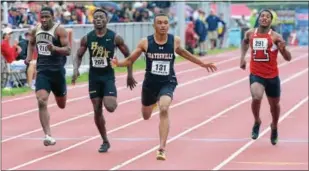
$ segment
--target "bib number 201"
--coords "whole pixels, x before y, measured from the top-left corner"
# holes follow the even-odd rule
[[[152,64],[152,68],[151,73],[157,75],[169,75],[170,63],[169,61],[153,61]]]
[[[253,41],[253,59],[254,61],[258,61],[265,62],[270,61],[269,55],[267,51],[268,43],[268,39],[264,38],[254,38]],[[262,52],[264,53],[257,53],[259,52],[263,51]]]
[[[95,68],[106,68],[104,67],[108,66],[107,59],[103,57],[92,57],[92,66]]]

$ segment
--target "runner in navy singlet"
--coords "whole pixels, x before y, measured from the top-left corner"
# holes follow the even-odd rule
[[[89,50],[90,63],[89,76],[89,94],[91,101],[93,105],[94,113],[94,118],[97,128],[101,135],[103,142],[100,147],[98,151],[101,152],[107,152],[110,147],[110,143],[107,137],[106,129],[105,125],[106,121],[103,115],[103,109],[102,111],[103,104],[107,111],[112,113],[116,110],[117,106],[117,91],[115,83],[115,74],[110,62],[114,55],[115,49],[118,47],[125,57],[128,57],[130,53],[128,48],[121,36],[117,35],[116,33],[111,30],[107,28],[108,16],[106,12],[102,9],[98,8],[93,12],[94,18],[94,25],[95,29],[91,31],[85,36],[83,37],[75,59],[74,72],[72,79],[72,83],[74,84],[79,74],[78,70],[80,66],[85,52]],[[128,66],[127,86],[131,89],[135,87],[137,82],[134,79],[132,73],[132,65]]]
[[[65,70],[66,56],[70,55],[71,50],[69,46],[68,34],[65,28],[54,22],[54,14],[53,10],[49,7],[42,7],[40,14],[40,23],[30,32],[31,36],[30,41],[28,45],[28,51],[27,58],[24,62],[28,63],[31,61],[33,54],[34,47],[36,47],[38,55],[37,62],[37,66],[36,89],[36,97],[38,101],[39,113],[40,120],[45,136],[44,141],[44,145],[47,146],[56,144],[56,140],[51,136],[50,123],[50,117],[47,109],[47,105],[50,92],[52,91],[55,96],[56,101],[59,108],[63,109],[66,105],[67,93],[65,75]]]
[[[160,146],[157,152],[157,160],[166,160],[165,148],[169,130],[169,119],[168,115],[169,107],[172,101],[174,91],[178,83],[175,75],[174,66],[175,57],[174,52],[190,61],[199,65],[209,70],[214,71],[217,69],[213,63],[205,63],[180,46],[180,38],[172,35],[168,34],[169,24],[168,16],[164,14],[157,14],[154,20],[154,25],[155,33],[141,40],[136,48],[129,57],[121,61],[115,58],[112,61],[115,66],[122,67],[132,65],[144,51],[146,58],[146,71],[142,91],[142,112],[144,120],[148,120],[151,116],[153,109],[158,102],[160,113],[160,121],[159,125],[160,139]]]

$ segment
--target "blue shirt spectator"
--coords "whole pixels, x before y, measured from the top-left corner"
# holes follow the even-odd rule
[[[194,30],[199,37],[199,41],[201,42],[205,41],[207,34],[207,30],[205,24],[199,19],[198,18],[195,22],[195,25]]]
[[[219,17],[216,16],[212,10],[210,14],[206,19],[206,21],[208,25],[208,31],[216,31],[218,28],[218,22],[220,21]]]

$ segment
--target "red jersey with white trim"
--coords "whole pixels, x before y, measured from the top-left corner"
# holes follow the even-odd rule
[[[271,37],[271,34],[272,30],[271,30],[267,33],[262,34],[257,32],[256,28],[254,32],[250,38],[251,55],[250,68],[250,72],[254,75],[255,75],[259,76],[263,78],[273,78],[279,75],[277,63],[278,49],[276,45],[273,41]]]

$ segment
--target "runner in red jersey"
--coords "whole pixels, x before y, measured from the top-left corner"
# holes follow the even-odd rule
[[[259,27],[248,31],[245,34],[241,49],[242,53],[241,52],[240,68],[244,70],[246,69],[246,65],[245,56],[250,46],[251,50],[250,73],[250,89],[252,97],[251,109],[254,116],[254,125],[252,129],[252,139],[257,139],[259,135],[259,131],[261,123],[261,120],[259,114],[260,110],[261,102],[264,92],[266,93],[270,107],[271,115],[272,113],[271,136],[270,138],[273,145],[277,144],[278,138],[278,129],[277,127],[280,114],[280,103],[279,105],[281,91],[279,75],[277,63],[277,56],[279,51],[287,62],[291,60],[291,56],[290,52],[286,48],[285,43],[281,35],[270,29],[271,23],[273,18],[272,13],[268,10],[262,10],[260,14],[258,19],[259,23]]]

